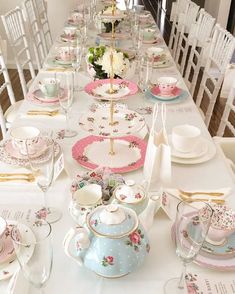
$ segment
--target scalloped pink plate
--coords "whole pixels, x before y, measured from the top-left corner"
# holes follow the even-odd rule
[[[94,169],[98,167],[106,167],[110,168],[112,172],[117,173],[124,173],[139,169],[143,166],[145,157],[146,149],[147,145],[145,141],[137,137],[133,136],[120,137],[120,138],[114,140],[114,155],[110,155],[110,140],[108,139],[101,138],[97,136],[88,136],[76,142],[72,149],[72,157],[82,166],[88,169]]]
[[[38,89],[32,92],[27,94],[26,99],[31,102],[35,104],[42,105],[58,105],[59,103],[59,99],[58,97],[46,98],[45,97],[41,91],[42,90]],[[66,93],[66,92],[63,88],[63,94],[65,97]]]
[[[87,94],[91,95],[97,99],[104,100],[110,100],[111,98],[101,96],[97,96],[94,92],[95,89],[105,84],[110,84],[110,79],[100,79],[102,80],[97,80],[86,85],[84,89]],[[125,99],[127,96],[132,95],[133,95],[138,92],[138,86],[133,82],[121,79],[114,79],[113,82],[114,85],[119,85],[124,84],[122,85],[128,87],[128,92],[122,97],[112,98],[116,100],[122,99]]]
[[[159,86],[158,86],[151,88],[151,92],[154,96],[159,97],[162,99],[169,100],[173,99],[177,97],[181,94],[182,90],[181,88],[175,87],[171,94],[170,95],[166,95],[162,94],[159,88]]]

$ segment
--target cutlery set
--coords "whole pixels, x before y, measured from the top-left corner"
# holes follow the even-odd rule
[[[4,182],[17,181],[21,181],[34,182],[35,180],[35,178],[33,174],[29,173],[0,173],[0,182]]]
[[[42,115],[51,116],[55,116],[59,114],[59,110],[58,109],[56,110],[49,111],[45,110],[29,110],[27,113],[27,115]]]
[[[224,193],[218,192],[202,192],[204,191],[192,192],[184,191],[179,189],[179,196],[182,200],[190,202],[194,202],[205,201],[212,202],[214,203],[223,205],[225,202],[225,200],[221,198],[218,198],[224,196]],[[201,195],[197,197],[193,197],[196,195]],[[205,197],[202,196],[205,195]]]

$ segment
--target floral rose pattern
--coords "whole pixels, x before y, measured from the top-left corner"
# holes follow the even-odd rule
[[[138,193],[136,194],[135,195],[135,199],[141,199],[142,197],[143,196],[139,193]]]
[[[114,265],[114,257],[113,256],[109,256],[105,257],[104,255],[102,262],[102,266],[106,267],[110,265]]]
[[[129,236],[129,240],[126,241],[126,245],[130,246],[134,248],[134,250],[138,252],[139,250],[139,246],[143,245],[142,244],[141,241],[144,237],[144,235],[141,231],[140,229],[135,230],[137,231],[132,232]]]

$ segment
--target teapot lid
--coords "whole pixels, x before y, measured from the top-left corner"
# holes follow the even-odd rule
[[[106,237],[116,239],[121,238],[131,233],[138,228],[138,219],[136,213],[132,210],[128,208],[125,208],[119,205],[109,204],[111,205],[97,207],[93,212],[88,215],[87,220],[87,224],[89,229],[96,235],[100,237]]]

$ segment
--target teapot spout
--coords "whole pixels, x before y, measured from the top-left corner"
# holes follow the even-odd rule
[[[81,227],[77,227],[75,228],[71,228],[67,233],[64,239],[63,244],[64,250],[67,256],[68,256],[73,259],[81,266],[83,265],[83,261],[81,257],[80,258],[80,253],[81,253],[88,248],[89,248],[90,244],[90,240],[87,232],[85,228]],[[75,250],[71,249],[75,247]],[[76,253],[75,255],[74,250]],[[71,243],[74,242],[74,244]]]
[[[154,216],[159,207],[160,203],[160,196],[155,194],[154,195],[150,195],[149,198],[148,204],[144,211],[139,215],[139,219],[145,230],[148,231],[152,226],[154,220]]]

